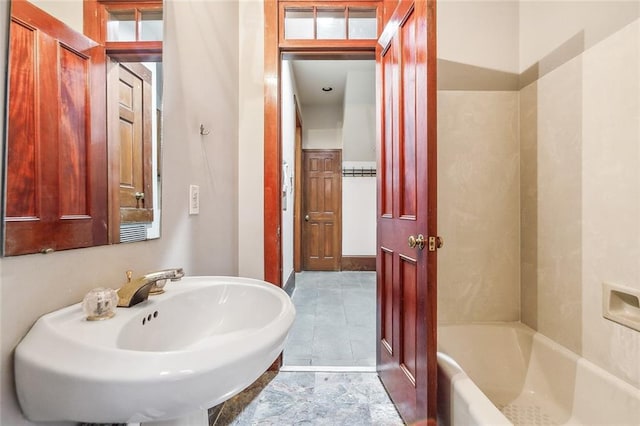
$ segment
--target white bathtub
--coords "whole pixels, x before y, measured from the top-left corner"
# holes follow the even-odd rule
[[[487,324],[441,325],[438,329],[438,363],[439,367],[438,398],[438,412],[440,424],[459,426],[484,425],[490,426],[507,425],[640,425],[640,390],[621,380],[542,335],[519,323],[493,323]]]

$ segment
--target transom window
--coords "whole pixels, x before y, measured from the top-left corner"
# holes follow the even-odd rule
[[[343,43],[349,41],[371,42],[377,40],[379,33],[379,22],[378,11],[380,3],[360,1],[350,2],[326,2],[319,4],[300,1],[298,2],[281,2],[280,13],[281,18],[280,41],[284,44],[305,42],[318,43]]]
[[[284,14],[285,33],[283,38],[292,40],[309,39],[342,40],[373,39],[377,38],[377,28],[376,9],[364,7],[342,7],[338,8],[316,7],[286,7]]]
[[[163,29],[163,16],[162,9],[157,7],[144,9],[140,8],[117,7],[107,6],[107,22],[106,41],[161,41]]]

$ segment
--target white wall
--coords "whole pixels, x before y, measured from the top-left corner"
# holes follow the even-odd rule
[[[342,107],[318,105],[303,105],[303,149],[342,149],[342,124],[343,114]]]
[[[347,72],[343,105],[344,114],[342,136],[343,140],[342,161],[343,168],[358,167],[375,168],[376,166],[375,61],[367,61],[370,66],[368,70],[351,70]],[[344,176],[342,180],[342,256],[375,256],[376,250],[376,177],[352,177]]]
[[[263,193],[264,179],[264,52],[264,6],[262,0],[239,0],[239,55],[240,59],[239,76],[239,130],[238,149],[239,153],[238,164],[238,220],[241,225],[238,229],[238,275],[260,279],[264,278],[264,246],[263,242],[264,230],[264,197]]]
[[[564,45],[565,49],[581,48],[580,52],[593,46],[597,43],[639,17],[640,2],[633,0],[604,0],[600,1],[577,0],[573,1],[521,1],[519,11],[519,70],[522,72],[537,63],[543,73],[551,66],[556,65],[553,55],[554,51]]]
[[[65,23],[70,27],[79,33],[83,33],[83,17],[82,0],[29,0],[29,2],[35,5],[57,19]]]
[[[87,291],[97,286],[118,287],[125,281],[125,270],[132,269],[137,274],[174,266],[183,266],[187,274],[237,275],[238,269],[238,249],[237,166],[239,61],[238,52],[238,1],[168,1],[165,8],[166,35],[164,49],[165,68],[164,173],[162,230],[160,240],[65,251],[44,255],[37,254],[0,259],[1,401],[0,424],[15,426],[30,424],[21,415],[15,397],[12,372],[12,351],[37,318],[43,314],[80,301]],[[199,184],[201,189],[201,212],[199,216],[189,216],[187,208],[188,185],[192,183]],[[201,122],[212,129],[211,135],[201,138],[198,127]],[[0,22],[8,22],[1,7]]]
[[[344,111],[342,136],[343,140],[343,161],[376,161],[376,124],[375,91],[375,61],[369,61],[371,66],[369,70],[348,71],[345,84],[345,92],[343,106]]]
[[[376,177],[342,177],[342,256],[375,256],[376,252]],[[377,163],[362,161],[343,161],[343,168],[356,167],[375,168]]]
[[[294,188],[295,156],[296,113],[295,108],[294,97],[297,93],[296,84],[290,61],[286,60],[282,62],[281,77],[281,144],[283,165],[287,164],[288,175],[282,174],[283,184],[286,188],[286,197],[282,201],[282,229],[281,233],[282,249],[282,282],[284,286],[293,270],[293,254],[294,228],[293,224],[294,200],[296,188]]]
[[[439,0],[437,6],[438,58],[458,63],[507,72],[518,72],[518,1],[506,0],[487,1],[483,0]]]

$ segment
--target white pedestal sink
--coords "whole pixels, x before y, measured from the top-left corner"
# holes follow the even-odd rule
[[[25,417],[33,421],[68,421],[102,423],[131,423],[159,421],[191,416],[225,401],[251,384],[272,364],[283,348],[285,339],[295,317],[295,310],[288,295],[279,288],[263,281],[232,277],[185,277],[179,282],[168,284],[164,293],[130,308],[118,308],[115,317],[104,321],[86,321],[79,303],[41,317],[17,347],[15,353],[15,373],[18,398]]]

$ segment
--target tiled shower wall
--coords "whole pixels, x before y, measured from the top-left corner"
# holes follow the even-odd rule
[[[520,317],[520,214],[518,100],[517,69],[518,9],[517,2],[444,1],[438,3],[438,230],[444,241],[444,248],[438,252],[438,319],[443,322],[496,321],[517,321]]]
[[[582,1],[461,2],[442,0],[438,20],[439,43],[438,141],[439,231],[446,243],[438,255],[438,320],[449,322],[519,320],[633,385],[640,388],[640,333],[602,318],[602,282],[640,289],[640,20],[640,1]],[[508,37],[519,40],[516,47],[499,44]]]
[[[446,245],[438,253],[438,320],[448,322],[491,321],[515,321],[519,319],[520,300],[519,291],[519,155],[518,132],[518,91],[438,91],[438,227]]]
[[[568,49],[582,48],[520,91],[522,242],[522,321],[635,386],[640,387],[640,333],[604,319],[602,315],[602,283],[606,282],[640,289],[640,121],[640,21],[634,20],[589,46],[589,31],[578,32],[579,43]]]

